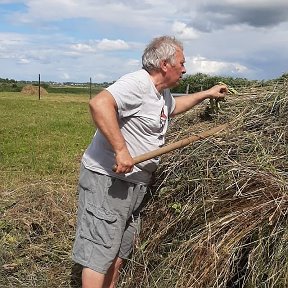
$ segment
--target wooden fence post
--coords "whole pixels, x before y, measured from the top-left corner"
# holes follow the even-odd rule
[[[40,86],[40,75],[39,73],[38,86],[38,99],[40,100],[41,95]]]
[[[90,76],[90,100],[92,96],[92,81]]]

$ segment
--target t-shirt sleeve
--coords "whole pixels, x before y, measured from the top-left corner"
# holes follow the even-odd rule
[[[165,89],[163,93],[164,99],[165,99],[165,103],[168,108],[168,115],[171,115],[175,108],[176,102],[169,89]]]
[[[135,114],[139,111],[142,104],[143,98],[143,87],[142,89],[143,84],[137,79],[129,74],[122,77],[106,89],[111,93],[116,102],[118,109],[118,113],[120,118],[128,117]]]

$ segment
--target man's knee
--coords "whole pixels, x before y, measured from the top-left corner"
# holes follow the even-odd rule
[[[116,287],[116,285],[118,281],[120,275],[120,271],[123,266],[124,262],[124,261],[122,258],[118,257],[116,258],[115,258],[112,264],[108,270],[107,274],[105,275],[104,286],[105,288],[107,287],[112,288]]]
[[[89,268],[85,267],[84,267],[82,271],[82,288],[103,288],[104,281],[105,279],[105,275],[101,273],[95,271]]]

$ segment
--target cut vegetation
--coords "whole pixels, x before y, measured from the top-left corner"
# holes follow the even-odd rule
[[[125,266],[118,287],[133,288],[191,287],[195,288],[220,287],[271,287],[284,288],[288,286],[288,133],[287,125],[288,111],[288,84],[286,79],[279,84],[276,80],[266,87],[237,87],[238,95],[228,96],[226,102],[221,103],[221,112],[215,115],[204,115],[206,102],[192,111],[172,120],[167,140],[171,143],[228,122],[230,128],[220,133],[164,155],[146,200],[148,204],[143,212],[142,231],[132,258]],[[41,101],[15,94],[0,94],[0,124],[0,184],[0,287],[80,287],[78,267],[73,265],[70,256],[75,230],[77,196],[76,191],[80,158],[95,132],[87,107],[88,98],[79,97],[79,102],[73,97],[60,98],[44,97]]]
[[[173,121],[169,136],[170,142],[182,137],[202,131],[221,123],[230,123],[230,130],[222,134],[194,144],[165,156],[159,169],[152,190],[153,194],[144,213],[143,233],[136,253],[123,274],[123,287],[246,287],[288,287],[288,281],[288,137],[288,82],[270,87],[269,91],[258,89],[256,95],[250,96],[249,91],[243,91],[245,95],[231,96],[223,106],[223,113],[209,121],[200,121],[202,110],[191,112]]]

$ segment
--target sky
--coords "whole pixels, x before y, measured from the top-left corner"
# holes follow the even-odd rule
[[[168,0],[0,0],[0,78],[20,80],[37,81],[40,73],[42,81],[69,82],[93,82],[98,83],[115,81],[124,74],[141,69],[141,56],[147,44],[155,37],[166,35],[174,36],[183,42],[187,74],[203,73],[211,75],[239,77],[257,80],[265,80],[277,78],[288,71],[288,0],[282,0]]]

